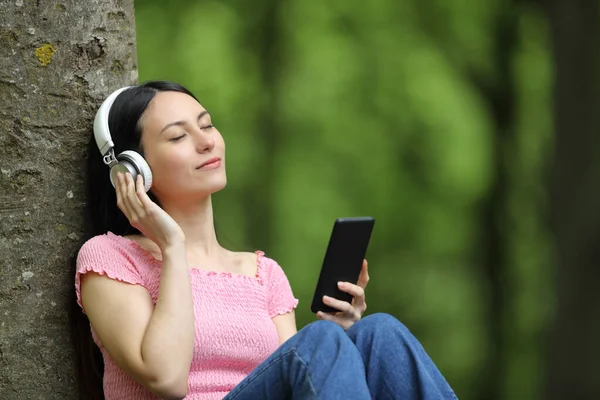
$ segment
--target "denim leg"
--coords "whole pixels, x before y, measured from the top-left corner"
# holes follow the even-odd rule
[[[391,399],[411,400],[416,399],[426,400],[457,399],[452,389],[418,341],[403,324],[390,315],[381,313],[368,316],[353,325],[346,333],[355,344],[362,356],[366,371],[367,381],[372,398],[376,400]]]
[[[281,346],[252,372],[225,397],[226,400],[253,400],[257,399],[272,400],[291,399],[298,400],[323,399],[328,400],[371,399],[365,376],[365,369],[361,356],[353,342],[337,324],[329,321],[316,321],[306,326]]]

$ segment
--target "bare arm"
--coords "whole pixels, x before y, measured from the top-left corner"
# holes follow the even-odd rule
[[[194,337],[194,316],[189,274],[183,245],[179,247],[172,247],[163,252],[163,264],[158,299],[154,309],[149,293],[142,287],[121,282],[93,273],[82,275],[81,293],[83,305],[92,325],[102,344],[116,364],[155,394],[164,398],[183,398],[187,393],[188,376],[193,353]]]
[[[279,340],[279,345],[283,344],[287,340],[297,333],[296,323],[294,310],[290,312],[282,315],[278,315],[272,318],[272,320],[275,325],[278,334]]]
[[[141,175],[135,183],[130,174],[119,174],[116,189],[117,205],[132,225],[157,244],[161,250],[163,259],[157,304],[154,308],[149,293],[142,287],[115,281],[103,276],[91,275],[83,279],[81,288],[82,302],[91,323],[101,342],[117,365],[150,390],[161,397],[171,399],[180,399],[186,396],[188,377],[193,351],[195,329],[191,288],[185,248],[185,236],[179,225],[146,195]]]

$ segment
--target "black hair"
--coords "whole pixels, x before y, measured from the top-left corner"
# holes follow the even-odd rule
[[[110,181],[108,168],[104,163],[92,133],[90,132],[85,180],[86,198],[84,234],[79,246],[92,237],[110,232],[119,235],[129,235],[139,233],[129,222],[125,216],[116,205],[116,193]],[[176,83],[165,81],[151,81],[122,91],[115,100],[109,112],[108,123],[116,155],[125,150],[132,150],[144,155],[141,143],[141,117],[157,93],[171,91],[184,93],[196,99],[188,89]],[[104,367],[102,355],[92,339],[89,320],[76,303],[73,292],[72,310],[73,336],[77,354],[77,367],[81,399],[94,400],[104,399],[102,383]],[[76,254],[72,260],[72,277],[75,278]],[[150,191],[149,196],[153,201],[158,202]]]
[[[143,149],[141,145],[141,117],[157,92],[172,91],[184,93],[194,98],[196,98],[189,90],[178,84],[164,81],[152,81],[123,91],[115,100],[109,113],[109,127],[114,145],[115,155],[125,150],[133,150],[144,156]],[[116,192],[110,182],[108,167],[104,163],[95,142],[92,136],[89,143],[88,154],[86,187],[88,212],[87,219],[91,224],[90,229],[93,234],[97,235],[110,231],[118,235],[127,235],[139,233],[136,229],[132,227],[126,217],[118,208],[116,204]],[[158,202],[150,190],[149,196],[153,201]]]

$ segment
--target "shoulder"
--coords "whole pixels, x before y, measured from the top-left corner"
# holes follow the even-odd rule
[[[248,253],[253,255],[259,265],[262,265],[268,268],[273,268],[278,267],[280,268],[278,263],[275,259],[271,258],[265,254],[265,252],[258,250],[253,253]]]
[[[99,257],[104,258],[108,256],[116,256],[126,254],[131,251],[130,246],[127,245],[127,239],[120,236],[116,235],[111,232],[106,232],[108,233],[95,236],[86,241],[79,250],[78,259],[93,257]]]
[[[81,276],[92,272],[98,275],[103,275],[110,279],[133,284],[139,284],[143,286],[145,281],[142,272],[146,271],[143,261],[140,256],[136,254],[136,248],[126,239],[108,232],[107,234],[95,236],[85,242],[79,251],[77,257],[75,276],[75,284],[77,295],[77,301],[82,307],[80,288],[82,281]]]
[[[267,281],[271,280],[283,274],[283,271],[277,261],[267,256],[263,251],[258,250],[253,252],[239,252],[229,251],[230,256],[234,261],[234,268],[245,275],[255,275]]]
[[[288,277],[284,271],[276,260],[267,256],[261,251],[256,252],[258,259],[259,269],[267,288],[268,293],[269,315],[271,318],[288,313],[294,309],[297,305],[299,300],[295,298]]]
[[[150,260],[151,256],[142,251],[138,244],[132,240],[122,236],[116,235],[111,232],[105,234],[99,235],[93,237],[85,242],[80,249],[77,255],[77,260],[78,270],[80,265],[103,264],[109,264],[128,265],[135,268],[145,270],[147,265],[151,264]]]
[[[225,261],[227,265],[227,269],[238,274],[250,276],[261,277],[261,266],[262,262],[260,258],[259,252],[247,252],[226,250],[227,254]]]
[[[275,259],[268,256],[262,251],[257,251],[253,254],[256,258],[260,276],[261,275],[268,281],[272,282],[276,282],[282,280],[287,280],[287,277],[283,269],[280,265]]]

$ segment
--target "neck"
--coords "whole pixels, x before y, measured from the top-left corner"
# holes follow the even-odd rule
[[[197,256],[209,258],[217,254],[222,249],[217,240],[215,229],[211,196],[205,198],[187,203],[175,202],[161,202],[162,208],[179,224],[185,235],[187,252],[192,252]]]

